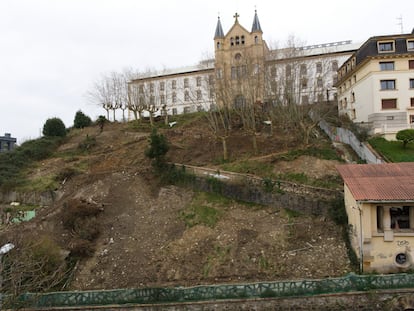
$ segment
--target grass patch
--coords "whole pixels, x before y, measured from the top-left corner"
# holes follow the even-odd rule
[[[196,225],[205,225],[213,228],[219,220],[223,213],[223,208],[228,208],[233,201],[229,199],[214,193],[198,192],[195,196],[190,204],[182,211],[180,216],[184,221],[188,227],[192,227]]]
[[[169,122],[177,122],[173,128],[184,126],[190,124],[199,120],[205,117],[206,112],[196,112],[194,113],[190,113],[171,116],[167,117]],[[143,132],[151,132],[152,127],[148,118],[143,119],[139,119],[138,121],[135,120],[128,123],[128,130],[138,131]],[[154,118],[154,127],[159,128],[169,129],[170,128],[167,124],[166,126],[164,116],[159,118]]]
[[[330,189],[336,189],[342,187],[342,179],[338,176],[326,176],[322,179],[311,178],[304,173],[286,173],[284,174],[278,174],[278,178],[282,180],[311,186],[316,187]]]
[[[31,180],[27,180],[21,185],[19,187],[20,190],[26,192],[34,191],[35,192],[41,192],[45,191],[54,190],[58,188],[58,182],[55,175],[46,175],[48,176],[44,176]]]
[[[247,174],[252,174],[263,177],[271,177],[271,173],[273,170],[273,165],[268,163],[260,162],[256,161],[242,160],[244,161],[239,161],[235,162],[222,164],[221,167],[223,170],[240,173]]]
[[[286,214],[288,219],[291,219],[299,217],[303,214],[298,211],[287,208],[284,209],[284,210]]]
[[[182,218],[185,222],[187,226],[191,228],[193,226],[202,224],[212,228],[215,226],[219,219],[221,212],[217,209],[209,206],[203,205],[191,205],[188,209],[181,214]]]
[[[14,188],[23,185],[26,179],[23,176],[24,170],[30,166],[34,161],[38,161],[50,157],[64,140],[59,137],[42,137],[42,138],[31,140],[25,142],[14,150],[10,152],[0,154],[0,186],[5,190]]]
[[[3,212],[7,213],[7,212],[12,214],[13,216],[18,214],[20,212],[30,211],[34,210],[39,209],[42,207],[38,205],[24,204],[20,204],[22,205],[14,206],[10,206],[3,208]]]
[[[378,152],[387,160],[393,162],[414,162],[414,143],[409,143],[404,149],[402,142],[398,141],[389,141],[381,137],[373,137],[368,141],[373,148]]]
[[[282,155],[280,155],[274,158],[274,160],[279,160],[292,161],[303,155],[311,156],[322,159],[327,160],[334,160],[343,161],[338,154],[336,150],[331,147],[327,145],[323,145],[325,146],[312,146],[306,149],[300,149],[292,150]]]

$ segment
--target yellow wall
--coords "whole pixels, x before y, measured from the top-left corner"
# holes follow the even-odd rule
[[[348,221],[350,226],[350,233],[351,245],[360,261],[361,229],[360,223],[362,223],[363,265],[364,272],[377,272],[381,273],[396,272],[414,268],[414,230],[407,230],[403,232],[397,232],[393,230],[386,240],[384,232],[378,231],[377,226],[377,205],[387,206],[384,204],[362,203],[356,202],[346,184],[344,188],[345,205],[348,217]],[[407,255],[409,261],[404,265],[398,265],[395,260],[398,253],[403,253]],[[360,220],[360,210],[362,211],[361,216]]]

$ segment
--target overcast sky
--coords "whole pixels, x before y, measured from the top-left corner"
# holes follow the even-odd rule
[[[246,0],[152,0],[148,1],[138,0],[0,0],[0,137],[7,131],[21,143],[25,140],[39,137],[44,123],[50,117],[60,117],[68,128],[72,125],[76,111],[81,110],[93,119],[106,112],[101,108],[89,103],[85,95],[95,81],[103,74],[129,67],[139,70],[173,68],[195,64],[200,60],[213,53],[213,37],[219,13],[225,34],[234,23],[233,15],[237,11],[240,16],[238,21],[250,31],[256,7],[265,39],[271,46],[278,42],[281,46],[291,33],[308,44],[325,43],[346,40],[361,42],[375,35],[395,34],[402,33],[398,18],[402,17],[404,33],[411,32],[414,26],[414,0],[348,0],[344,1],[308,0],[291,0],[287,1],[263,0],[250,1]]]

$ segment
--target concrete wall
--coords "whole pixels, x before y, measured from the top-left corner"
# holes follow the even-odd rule
[[[320,128],[329,136],[332,141],[336,141],[344,143],[350,145],[352,148],[358,155],[361,159],[365,160],[368,164],[375,163],[382,163],[385,161],[369,146],[371,145],[359,141],[357,137],[350,131],[346,129],[337,127],[330,126],[327,122],[321,121],[319,124]]]
[[[61,198],[63,194],[62,192],[58,191],[34,192],[21,193],[21,192],[10,191],[8,192],[0,192],[0,203],[7,204],[11,202],[19,202],[23,204],[37,205],[44,206],[51,205],[55,201]]]

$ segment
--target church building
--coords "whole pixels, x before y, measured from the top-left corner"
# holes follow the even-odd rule
[[[336,94],[337,70],[356,50],[360,46],[349,41],[334,42],[309,46],[303,46],[294,42],[283,48],[270,48],[263,37],[263,32],[257,12],[255,10],[251,28],[247,29],[238,22],[239,14],[234,14],[234,24],[225,34],[219,16],[214,35],[214,59],[203,60],[197,65],[181,68],[148,73],[129,82],[130,105],[129,114],[130,119],[139,118],[148,110],[157,113],[167,113],[171,115],[208,110],[223,103],[239,105],[246,102],[266,104],[283,104],[292,102],[296,104],[310,104],[318,102],[336,102]]]

